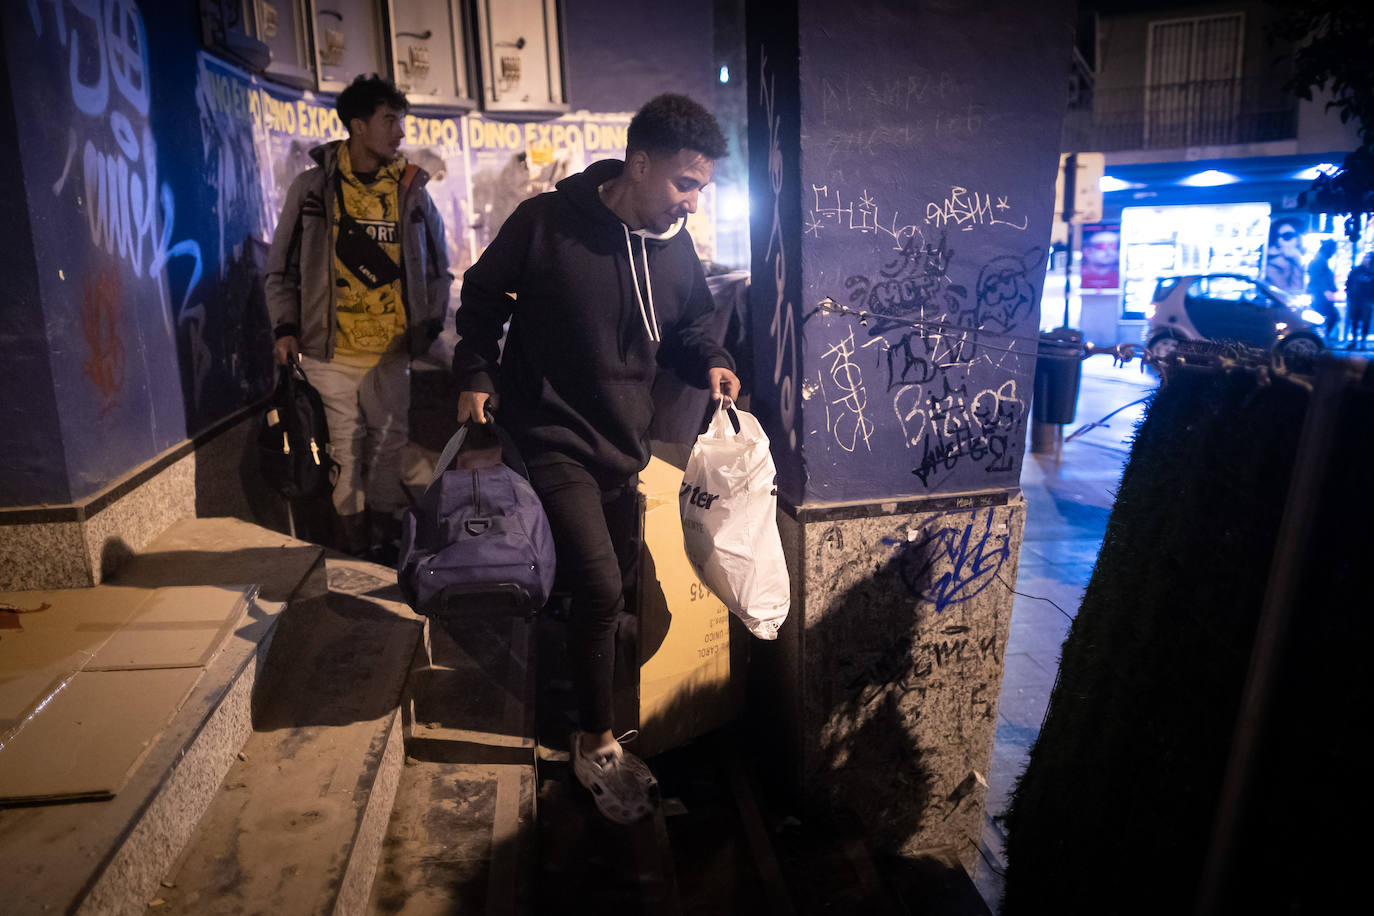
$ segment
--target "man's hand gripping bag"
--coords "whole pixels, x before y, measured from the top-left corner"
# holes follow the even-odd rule
[[[442,621],[484,611],[532,615],[548,601],[556,568],[553,540],[545,512],[523,472],[523,465],[505,432],[492,423],[475,434],[489,439],[493,432],[500,438],[500,444],[459,454],[469,427],[460,427],[439,457],[431,483],[419,501],[404,513],[397,581],[408,603],[419,613]],[[457,457],[458,468],[449,469]]]
[[[698,576],[757,638],[773,640],[790,607],[790,584],[776,522],[776,473],[766,434],[752,414],[732,408],[717,409],[705,433],[699,436],[691,452],[679,497],[686,553]]]

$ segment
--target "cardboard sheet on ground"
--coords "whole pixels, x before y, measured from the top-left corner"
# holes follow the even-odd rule
[[[246,604],[243,590],[212,587],[176,587],[155,589],[131,617],[104,643],[84,670],[111,670],[145,668],[197,667],[205,665],[243,615]]]
[[[655,456],[640,475],[639,488],[643,517],[643,537],[646,553],[642,556],[640,577],[641,661],[639,693],[641,738],[636,753],[650,754],[668,750],[727,723],[738,713],[742,700],[741,670],[732,670],[729,611],[697,578],[685,554],[677,494],[684,478],[682,470]],[[655,639],[653,619],[666,617],[670,622],[658,645],[642,644]]]
[[[183,703],[191,687],[250,607],[257,587],[174,587],[155,589],[103,586],[96,588],[0,594],[0,607],[18,607],[19,629],[6,629],[0,641],[0,801],[110,796],[114,794],[157,733]],[[100,677],[96,676],[146,673],[138,677]]]
[[[95,588],[0,593],[0,607],[15,608],[18,628],[5,630],[0,637],[0,719],[11,724],[19,720],[72,673],[85,667],[115,632],[138,611],[151,593],[146,589],[106,586]],[[1,736],[10,726],[0,727]]]
[[[0,798],[8,802],[113,797],[163,726],[170,720],[203,672],[199,667],[122,671],[81,671],[72,676],[0,751]]]

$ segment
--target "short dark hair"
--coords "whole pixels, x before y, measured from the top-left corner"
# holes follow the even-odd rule
[[[404,94],[399,91],[391,81],[382,78],[375,73],[368,76],[359,75],[337,96],[336,111],[344,127],[348,128],[353,117],[367,121],[382,105],[408,112],[409,104]]]
[[[721,159],[727,155],[727,143],[714,116],[700,104],[683,95],[663,94],[647,102],[636,114],[630,122],[627,133],[627,155],[641,149],[651,154],[674,154],[684,149],[694,150],[713,160]]]

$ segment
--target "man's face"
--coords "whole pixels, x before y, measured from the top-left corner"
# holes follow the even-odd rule
[[[684,149],[671,156],[663,154],[651,155],[643,151],[636,151],[629,164],[632,182],[634,207],[642,226],[658,233],[666,231],[680,219],[697,210],[699,192],[712,178],[714,162],[700,152]]]
[[[363,148],[382,161],[387,162],[395,158],[404,136],[404,114],[402,110],[385,105],[380,105],[367,120],[355,118],[350,122],[351,138],[361,143]]]

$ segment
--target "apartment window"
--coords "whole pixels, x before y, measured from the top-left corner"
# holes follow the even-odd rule
[[[1240,12],[1152,22],[1149,27],[1145,99],[1144,147],[1161,148],[1230,143],[1240,106],[1244,14]]]

